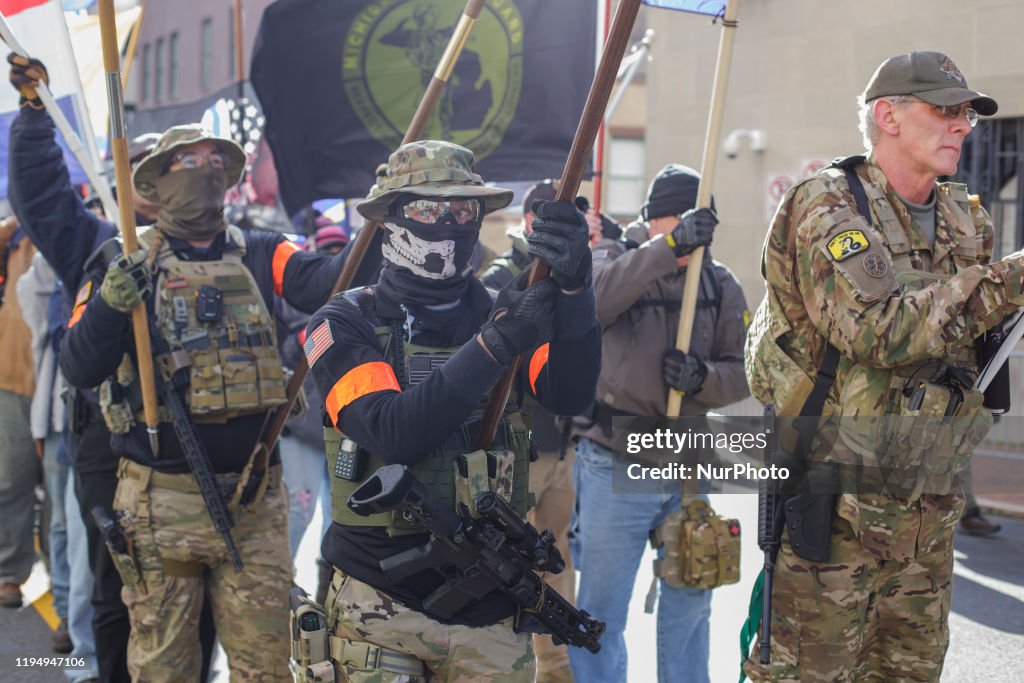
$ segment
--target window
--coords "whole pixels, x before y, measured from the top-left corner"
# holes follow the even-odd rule
[[[148,43],[143,46],[142,55],[142,73],[141,98],[143,102],[149,101],[151,86],[151,47]]]
[[[612,137],[606,169],[608,179],[606,187],[607,193],[606,211],[614,216],[631,217],[638,215],[645,196],[644,177],[645,155],[644,140],[640,138],[632,138]]]
[[[233,81],[237,80],[235,34],[235,20],[234,7],[229,7],[228,18],[228,78]]]
[[[212,19],[208,17],[202,20],[201,25],[201,83],[204,91],[211,88],[213,77],[213,42]]]
[[[164,60],[164,38],[161,37],[156,40],[155,47],[155,70],[153,84],[154,82],[154,101],[159,104],[162,100],[163,96]]]
[[[178,85],[179,77],[179,36],[177,32],[172,32],[169,39],[169,80],[168,91],[170,100],[176,100],[179,95],[179,89]]]

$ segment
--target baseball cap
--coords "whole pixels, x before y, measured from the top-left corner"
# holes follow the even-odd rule
[[[864,93],[865,102],[881,97],[900,95],[912,95],[929,103],[940,106],[957,105],[968,101],[980,115],[991,116],[997,112],[998,104],[993,98],[968,88],[966,80],[952,59],[940,52],[916,51],[889,58],[879,66],[869,81]]]

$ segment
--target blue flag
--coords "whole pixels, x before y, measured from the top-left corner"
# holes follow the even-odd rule
[[[643,4],[651,6],[684,11],[712,16],[720,16],[724,14],[726,2],[723,0],[643,0]]]

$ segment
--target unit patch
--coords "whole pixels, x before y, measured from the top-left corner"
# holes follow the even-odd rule
[[[888,265],[884,257],[878,254],[867,254],[863,260],[862,264],[866,272],[871,276],[877,278],[884,277],[888,271]]]
[[[833,237],[828,243],[827,247],[832,259],[838,262],[866,251],[870,245],[866,235],[860,230],[846,230]]]

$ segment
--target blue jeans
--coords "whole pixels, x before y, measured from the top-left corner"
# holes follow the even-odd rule
[[[54,610],[61,619],[68,619],[69,570],[67,548],[68,544],[65,509],[65,492],[67,488],[69,467],[57,462],[57,449],[61,435],[52,431],[45,443],[44,468],[46,488],[50,506],[49,545],[51,590]]]
[[[75,477],[69,475],[65,495],[67,530],[67,557],[70,570],[70,587],[68,609],[68,619],[69,631],[74,648],[71,656],[84,658],[85,666],[65,669],[65,676],[72,682],[98,676],[95,640],[92,623],[94,614],[91,599],[94,587],[86,531],[75,489]]]
[[[629,604],[638,568],[651,530],[657,527],[669,513],[680,508],[680,484],[669,480],[659,493],[612,493],[612,467],[623,468],[629,462],[589,439],[581,438],[577,446],[574,473],[577,501],[573,524],[574,536],[571,542],[575,562],[580,571],[577,606],[607,624],[601,640],[602,650],[595,655],[581,648],[570,648],[569,654],[575,680],[588,683],[624,683],[627,679],[627,655],[624,635]],[[704,683],[708,681],[710,599],[709,590],[670,588],[661,580],[657,612],[657,658],[659,683]]]
[[[294,559],[305,532],[315,513],[317,498],[321,496],[321,507],[327,506],[324,515],[324,530],[329,526],[330,513],[329,508],[329,487],[325,499],[323,495],[324,485],[327,481],[326,456],[322,448],[318,449],[291,436],[280,439],[283,476],[289,497],[288,521],[291,555]]]

